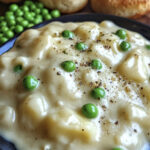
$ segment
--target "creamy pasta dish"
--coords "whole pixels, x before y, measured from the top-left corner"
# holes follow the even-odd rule
[[[0,56],[0,134],[14,143],[18,150],[143,150],[143,148],[150,140],[150,42],[141,35],[137,33],[122,28],[109,21],[104,21],[100,23],[90,22],[70,23],[53,22],[39,29],[30,29],[24,32],[17,40],[13,48],[8,52]]]

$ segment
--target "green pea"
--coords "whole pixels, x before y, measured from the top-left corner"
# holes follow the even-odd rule
[[[25,89],[30,90],[28,91],[36,89],[38,87],[39,81],[36,79],[37,78],[31,75],[29,75],[27,76],[23,79],[23,84]]]
[[[89,103],[82,106],[82,114],[88,118],[93,119],[91,118],[96,118],[98,115],[98,107],[97,109],[96,105]]]
[[[0,21],[0,27],[7,26],[7,22],[6,21],[2,21],[1,23]]]
[[[118,147],[114,148],[111,150],[124,150],[122,148]]]
[[[72,61],[65,61],[61,63],[61,67],[67,72],[73,72],[76,68],[76,66],[74,62]]]
[[[26,20],[24,20],[20,22],[20,25],[24,27],[24,28],[28,27],[29,22]]]
[[[35,18],[33,21],[34,24],[38,24],[42,22],[42,20],[38,18]]]
[[[37,8],[36,8],[34,12],[37,14],[40,14],[41,13],[41,9]]]
[[[96,99],[103,98],[105,97],[105,90],[102,88],[94,88],[91,92],[91,96]]]
[[[49,14],[49,13],[48,9],[44,8],[43,10],[42,8],[41,14],[44,16],[48,14]]]
[[[150,44],[145,46],[147,50],[150,50]]]
[[[33,21],[34,19],[31,13],[27,12],[26,11],[24,15],[25,19],[27,19],[29,21]]]
[[[24,16],[22,15],[24,14],[22,10],[18,9],[17,11],[16,9],[15,15],[18,17]]]
[[[14,12],[15,11],[20,7],[16,4],[11,4],[9,8],[10,10]]]
[[[28,12],[29,11],[29,7],[25,5],[21,7],[21,10],[24,12]]]
[[[13,37],[14,37],[14,32],[13,32],[10,30],[7,31],[7,33],[6,31],[4,35],[9,39]]]
[[[41,8],[39,9],[43,8],[44,8],[44,7],[43,3],[37,2],[39,3],[36,3],[37,8]]]
[[[52,17],[55,18],[60,17],[60,15],[61,15],[59,10],[55,9],[56,10],[52,10],[51,13]]]
[[[5,37],[1,37],[3,38],[0,38],[0,44],[3,44],[9,40]]]
[[[35,12],[31,12],[32,17],[35,17],[36,16]]]
[[[15,26],[11,26],[10,29],[12,31],[16,30],[15,29]]]
[[[5,17],[7,21],[10,20],[15,20],[15,16],[11,14],[6,14]]]
[[[52,18],[53,17],[49,14],[46,14],[44,17],[45,20],[51,20]]]
[[[35,25],[31,23],[29,24],[28,24],[27,28],[33,27]]]
[[[92,59],[91,65],[92,69],[98,69],[98,70],[102,68],[102,64],[99,60],[95,59],[93,61]]]
[[[84,51],[84,50],[88,49],[88,46],[82,42],[78,43],[77,43],[75,47],[76,49],[80,51]]]
[[[2,38],[4,36],[3,33],[0,33],[0,38]]]
[[[37,5],[34,4],[30,5],[30,9],[31,11],[35,11],[36,10],[36,6]]]
[[[38,15],[35,17],[41,20],[43,20],[43,19],[42,15]]]
[[[5,33],[10,29],[8,27],[4,26],[1,28],[1,32],[4,33]]]
[[[13,72],[20,73],[22,72],[22,65],[18,64],[20,65],[16,65],[13,70],[15,71]]]
[[[15,32],[18,33],[22,32],[24,30],[23,26],[19,25],[18,24],[15,28]]]
[[[62,35],[64,38],[73,39],[74,37],[74,33],[68,30],[64,30],[62,33]]]
[[[129,42],[123,41],[122,43],[121,41],[120,47],[122,51],[127,51],[131,48],[131,44]]]
[[[7,15],[14,15],[14,12],[12,11],[8,11],[4,14]]]
[[[24,5],[29,6],[33,4],[33,2],[29,0],[26,0],[24,3]]]
[[[10,26],[16,25],[16,21],[14,20],[9,20],[7,21],[9,26],[12,27]]]
[[[17,17],[16,20],[18,24],[19,22],[19,24],[25,19],[22,17]]]
[[[120,37],[120,39],[125,39],[127,35],[126,31],[122,29],[120,29],[116,31],[116,35]]]
[[[0,16],[0,21],[3,21],[5,19],[4,16]]]

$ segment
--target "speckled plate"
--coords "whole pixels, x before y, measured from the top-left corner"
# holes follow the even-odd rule
[[[51,22],[55,21],[68,22],[76,22],[91,21],[100,22],[104,20],[110,20],[114,22],[116,24],[129,30],[131,30],[137,32],[141,34],[149,40],[150,40],[150,26],[145,25],[141,23],[129,19],[116,16],[110,15],[90,13],[91,14],[81,14],[69,15],[63,16],[57,19],[55,19],[48,21],[44,22],[33,27],[31,28],[39,28],[46,25]],[[0,136],[0,150],[16,150],[16,149],[13,143],[10,142]],[[13,47],[14,44],[16,40],[19,35],[16,35],[15,37],[11,39],[6,43],[4,45],[0,46],[0,55],[4,53]],[[145,145],[142,150],[150,150],[150,145]]]

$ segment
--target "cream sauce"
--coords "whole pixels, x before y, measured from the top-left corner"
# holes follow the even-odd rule
[[[127,34],[127,41],[131,43],[131,49],[127,52],[122,52],[119,47],[122,41],[118,36],[114,34],[120,27],[109,21],[104,21],[100,24],[92,22],[74,23],[67,23],[53,22],[39,29],[31,29],[24,32],[17,40],[13,48],[8,52],[0,56],[0,133],[7,138],[15,143],[19,150],[109,150],[119,145],[126,150],[140,150],[150,139],[150,85],[149,81],[150,73],[150,51],[145,48],[145,45],[150,43],[143,37],[137,33],[126,30]],[[87,103],[93,103],[98,107],[99,113],[95,119],[87,119],[81,113],[81,107]],[[32,75],[39,79],[39,84],[38,88],[32,91],[28,91],[22,86],[23,79],[27,75]],[[103,87],[106,92],[106,96],[102,99],[96,100],[91,97],[90,92],[94,87]],[[73,60],[76,64],[76,71],[69,73],[64,71],[59,64],[66,60]],[[99,59],[104,67],[100,70],[91,69],[90,63],[92,59]],[[88,50],[81,52],[75,49],[75,44],[82,41],[88,45]],[[63,38],[61,34],[65,29],[73,31],[75,36],[72,40]],[[22,73],[16,73],[12,70],[16,64],[20,64],[24,67]]]

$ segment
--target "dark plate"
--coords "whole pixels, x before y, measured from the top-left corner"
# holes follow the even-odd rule
[[[48,21],[44,22],[33,27],[31,28],[39,28],[53,21],[70,22],[76,22],[91,21],[100,22],[104,20],[110,20],[114,22],[116,24],[129,30],[131,30],[137,32],[141,34],[149,40],[150,40],[150,27],[141,23],[137,22],[136,21],[125,18],[120,17],[111,15],[99,14],[94,14],[90,13],[92,14],[81,14],[69,15],[63,16],[57,19],[55,19]],[[16,149],[13,144],[7,141],[1,137],[0,138],[0,150],[16,150]],[[10,40],[5,44],[0,47],[0,55],[7,51],[11,48],[13,47],[15,41],[19,35],[16,36]],[[150,150],[150,146],[149,145],[145,145],[145,147],[141,150]]]

